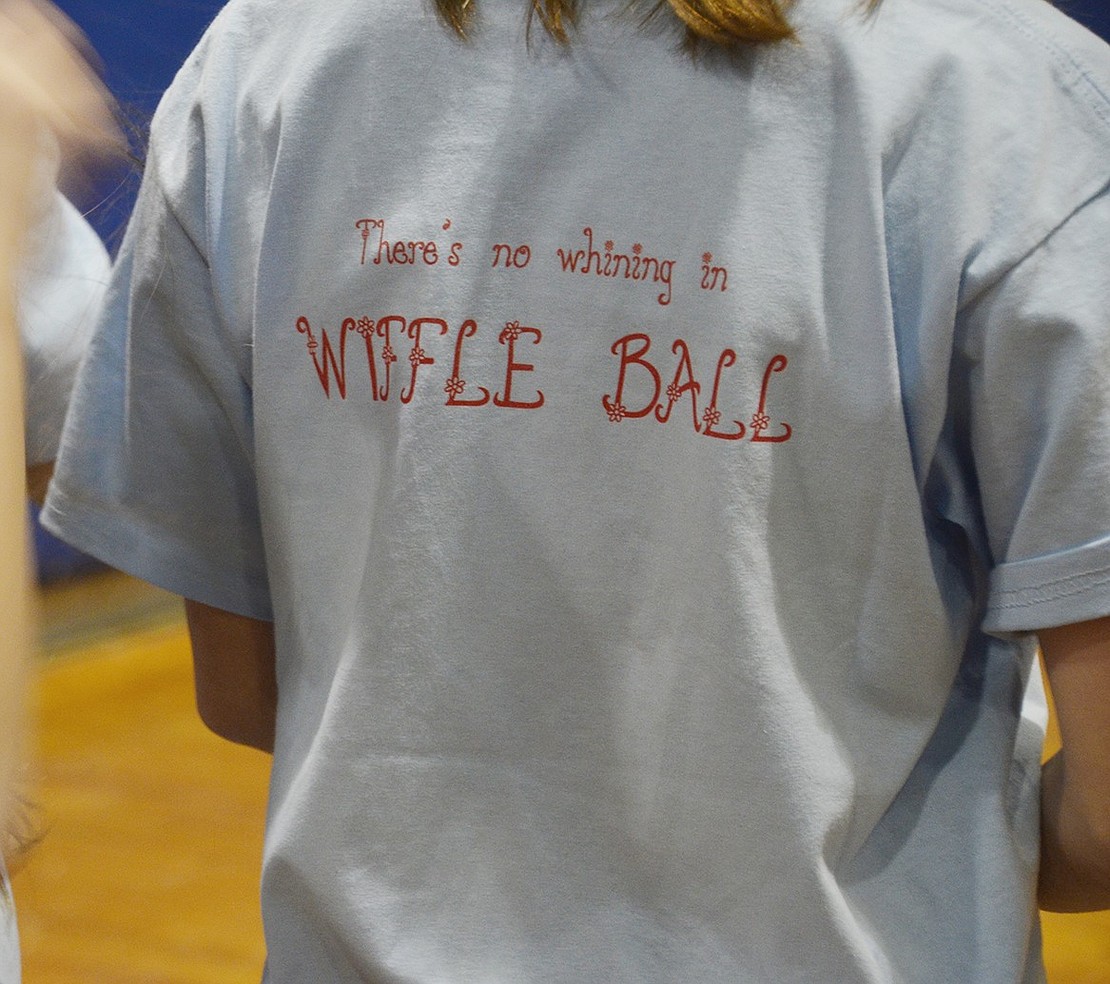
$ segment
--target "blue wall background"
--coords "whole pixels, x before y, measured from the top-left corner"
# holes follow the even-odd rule
[[[120,98],[151,109],[178,68],[222,5],[222,0],[55,0],[56,4],[83,30],[105,63],[107,82]]]
[[[156,106],[158,99],[207,26],[223,4],[223,0],[56,0],[57,5],[82,29],[104,62],[104,77],[140,135]],[[112,175],[93,193],[90,220],[110,246],[117,241],[134,200],[137,183],[136,171]],[[77,572],[93,564],[50,536],[35,522],[34,527],[40,579],[49,580]],[[1110,41],[1110,0],[1058,0],[1058,7]],[[384,2],[418,2],[414,0],[384,0]],[[141,150],[141,138],[135,145]]]
[[[146,127],[161,95],[225,0],[55,0],[56,4],[82,29],[102,61],[103,77],[114,94],[134,132],[132,143],[140,158]],[[117,243],[134,200],[139,178],[136,167],[108,175],[83,204],[90,207],[89,219],[111,247]]]
[[[1110,0],[1061,0],[1058,6],[1110,42]]]

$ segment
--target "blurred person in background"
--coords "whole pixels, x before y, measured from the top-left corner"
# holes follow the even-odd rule
[[[26,506],[28,493],[41,499],[53,461],[73,379],[99,308],[107,278],[108,260],[102,244],[74,207],[55,187],[60,165],[105,153],[117,146],[116,131],[106,94],[81,53],[77,31],[51,6],[31,0],[0,0],[0,403],[0,743],[0,824],[5,858],[19,851],[20,825],[14,816],[16,775],[23,750],[23,694],[25,664],[33,642],[32,586]],[[0,872],[0,984],[19,981],[19,954],[14,911],[5,871]]]

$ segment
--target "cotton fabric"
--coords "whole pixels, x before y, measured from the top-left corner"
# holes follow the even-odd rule
[[[1039,628],[1110,614],[1108,330],[1110,250],[1110,58],[1104,45],[1038,0],[891,0],[869,18],[851,4],[803,0],[792,9],[800,44],[689,58],[667,25],[640,26],[595,3],[567,51],[526,27],[521,5],[486,3],[471,42],[457,42],[423,5],[356,0],[231,0],[178,77],[156,117],[146,178],[69,423],[45,522],[84,549],[187,597],[275,624],[280,702],[262,887],[270,982],[907,982],[1042,982],[1035,898],[1039,726],[1020,713]]]

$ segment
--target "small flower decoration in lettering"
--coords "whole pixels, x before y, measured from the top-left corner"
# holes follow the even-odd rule
[[[771,421],[766,413],[755,413],[751,421],[751,425],[752,429],[758,432],[762,431],[768,428]]]
[[[382,351],[382,358],[384,363],[389,364],[397,361],[398,358],[391,346],[385,345]]]
[[[626,407],[621,404],[606,404],[606,411],[611,422],[618,423],[624,419],[627,413]]]
[[[409,354],[408,361],[415,367],[422,364],[425,357],[425,353],[423,349],[418,347],[414,347]]]
[[[615,245],[613,240],[607,240],[605,243],[605,249],[610,252],[614,249],[614,245]]]
[[[708,406],[704,412],[702,418],[704,423],[709,427],[717,425],[720,421],[722,416],[720,411],[714,406]]]
[[[702,256],[703,263],[707,265],[711,263],[713,259],[713,254],[710,252],[704,252]]]
[[[667,386],[666,392],[668,399],[672,404],[676,402],[681,398],[682,388],[675,382],[673,382]]]
[[[499,337],[499,341],[503,344],[511,340],[517,339],[522,335],[522,330],[518,321],[507,322]]]
[[[639,243],[635,243],[632,247],[632,252],[638,256],[643,252],[643,246]]]
[[[443,390],[450,396],[455,397],[459,396],[464,390],[466,385],[465,381],[456,376],[453,376],[447,380]]]
[[[356,331],[365,338],[370,336],[374,328],[374,323],[369,317],[362,317],[357,320],[356,325]]]

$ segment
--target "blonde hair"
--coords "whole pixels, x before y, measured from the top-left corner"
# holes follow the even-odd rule
[[[33,816],[14,793],[22,747],[24,712],[22,699],[26,665],[34,639],[32,611],[33,592],[27,547],[22,382],[23,372],[16,316],[16,279],[27,243],[29,227],[36,221],[36,208],[52,185],[59,157],[108,152],[120,145],[107,95],[83,56],[83,43],[75,28],[44,0],[0,0],[0,275],[0,558],[0,623],[5,627],[0,643],[0,849],[5,855],[33,841]]]
[[[685,26],[688,41],[695,45],[705,41],[724,46],[770,43],[793,39],[794,31],[787,15],[790,0],[628,0],[628,8],[646,22],[668,11]],[[569,43],[570,33],[576,25],[583,0],[530,0],[529,19],[538,19],[548,34],[562,44]],[[440,17],[461,37],[465,38],[474,22],[477,0],[434,0]],[[881,0],[863,0],[864,9],[875,8]]]

